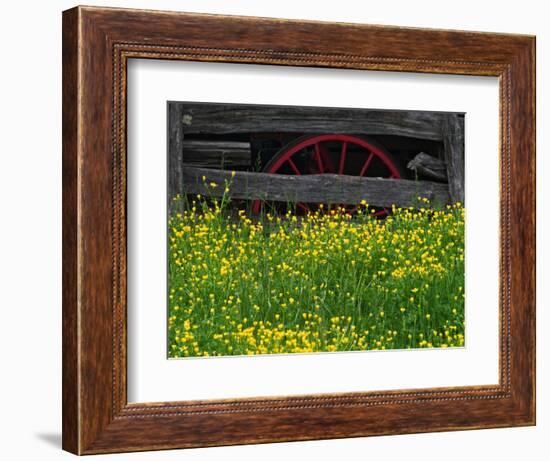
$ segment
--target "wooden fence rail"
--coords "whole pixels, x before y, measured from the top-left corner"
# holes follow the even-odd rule
[[[443,140],[442,125],[449,114],[455,117],[456,113],[449,113],[422,111],[407,111],[319,107],[311,107],[268,105],[234,104],[178,102],[170,102],[173,115],[180,124],[184,134],[197,133],[222,134],[244,132],[265,132],[354,133],[389,134],[436,140]]]
[[[373,178],[331,174],[289,175],[246,172],[234,172],[223,170],[183,166],[182,172],[183,193],[220,197],[224,194],[226,183],[230,183],[228,196],[240,199],[293,202],[346,204],[358,204],[364,199],[369,205],[387,207],[394,205],[401,207],[413,206],[418,203],[418,197],[427,198],[431,203],[443,205],[451,203],[447,184],[425,181]]]

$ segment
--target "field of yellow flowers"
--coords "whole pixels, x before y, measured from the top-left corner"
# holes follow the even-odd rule
[[[200,197],[169,217],[169,357],[211,356],[446,347],[464,346],[464,208],[459,204],[436,211],[428,209],[396,209],[385,219],[374,218],[365,202],[354,215],[324,210],[299,217],[289,213],[281,216],[267,214],[252,218],[243,210],[228,206],[228,199],[209,200]]]

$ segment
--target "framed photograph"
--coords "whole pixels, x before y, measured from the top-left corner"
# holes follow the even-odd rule
[[[530,36],[88,7],[76,7],[63,13],[63,449],[78,454],[86,454],[531,425],[535,422],[535,38]]]

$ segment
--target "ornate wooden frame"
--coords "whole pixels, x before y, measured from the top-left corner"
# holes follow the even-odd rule
[[[345,437],[527,425],[535,424],[535,38],[531,36],[403,28],[379,26],[86,7],[77,7],[63,13],[63,449],[82,454]],[[495,386],[459,387],[402,391],[142,404],[128,404],[126,397],[125,209],[126,63],[132,58],[206,61],[496,76],[500,79],[500,155],[501,165],[500,224],[500,383]]]

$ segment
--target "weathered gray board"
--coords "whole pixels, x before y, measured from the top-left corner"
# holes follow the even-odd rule
[[[375,206],[388,207],[394,204],[399,207],[417,206],[419,197],[428,198],[432,203],[442,205],[451,203],[447,185],[435,182],[374,178],[332,174],[301,175],[303,176],[246,172],[233,172],[222,170],[184,166],[182,169],[184,193],[218,197],[223,195],[227,184],[230,185],[228,195],[233,198],[254,200],[253,199],[288,202],[349,204],[357,204],[364,200],[370,205]],[[216,187],[209,184],[215,183]]]
[[[193,103],[175,103],[172,105],[181,106],[181,123],[183,134],[204,133],[213,134],[247,132],[300,132],[323,133],[364,133],[385,135],[389,134],[435,140],[442,140],[443,113],[422,111],[399,111],[360,109],[293,106],[258,105]]]
[[[193,140],[183,139],[182,146],[184,157],[184,162],[189,165],[196,164],[196,166],[203,166],[213,168],[229,169],[240,168],[238,169],[246,168],[251,166],[251,146],[249,142],[222,141],[214,140],[210,141],[204,140]]]
[[[420,174],[425,177],[443,182],[447,182],[447,165],[445,161],[420,151],[407,165],[407,168],[413,170],[417,175]]]
[[[446,163],[450,195],[454,202],[458,202],[464,203],[465,192],[464,188],[465,182],[465,158],[464,143],[465,129],[463,117],[452,117],[448,116],[444,120],[442,127],[444,148],[444,159]]]
[[[211,134],[261,132],[285,132],[338,133],[377,135],[394,135],[439,141],[443,141],[451,201],[464,201],[464,114],[460,113],[417,111],[409,111],[291,106],[203,103],[189,102],[168,102],[169,141],[169,190],[171,196],[182,192],[182,169],[184,165],[183,144],[185,136],[189,134]]]

